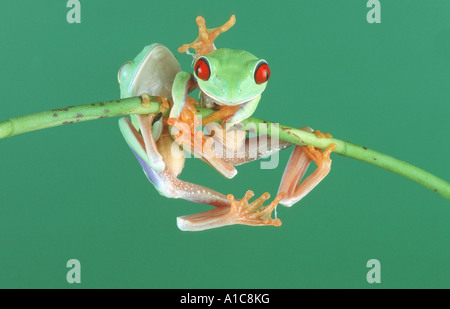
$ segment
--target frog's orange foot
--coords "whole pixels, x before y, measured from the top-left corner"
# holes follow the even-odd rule
[[[159,113],[163,114],[166,110],[170,109],[170,104],[168,99],[164,97],[158,96],[156,96],[155,99],[161,102],[160,106]]]
[[[319,130],[316,130],[311,133],[315,134],[318,138],[332,138],[332,135],[328,133],[323,133]]]
[[[315,162],[318,167],[325,166],[331,166],[331,162],[330,155],[337,147],[336,143],[332,143],[327,149],[322,152],[320,149],[314,147],[309,145],[304,147],[305,154],[311,159]],[[315,134],[318,138],[332,138],[332,135],[328,133],[322,133],[320,130],[316,130],[311,133]]]
[[[304,147],[304,151],[307,156],[314,161],[317,166],[322,168],[326,167],[330,169],[332,161],[330,158],[331,153],[338,147],[335,143],[332,143],[323,151],[310,145]]]
[[[173,135],[175,140],[179,145],[182,145],[185,150],[193,153],[195,157],[205,160],[226,177],[231,178],[236,175],[237,171],[232,165],[217,157],[213,149],[214,138],[210,137],[206,138],[202,131],[195,128],[201,126],[201,122],[196,115],[195,108],[191,103],[187,102],[180,115],[180,118],[169,118],[167,122],[170,126],[177,128],[179,132]]]
[[[177,219],[177,224],[180,229],[186,231],[198,231],[220,227],[237,224],[256,226],[263,226],[267,225],[280,226],[282,221],[278,218],[272,219],[271,214],[281,199],[285,198],[286,194],[284,193],[279,193],[273,201],[268,205],[264,207],[263,202],[269,199],[270,195],[266,193],[251,203],[248,200],[254,196],[253,191],[247,191],[243,199],[239,201],[236,201],[233,195],[229,194],[227,197],[231,205],[226,207],[218,207],[201,213],[179,217]]]
[[[236,20],[233,14],[230,19],[222,26],[217,28],[211,29],[206,28],[205,21],[203,17],[199,16],[196,18],[196,22],[199,28],[199,35],[195,41],[189,44],[185,44],[178,49],[179,53],[184,53],[190,48],[194,49],[196,54],[195,60],[197,60],[200,56],[205,55],[216,49],[214,45],[214,41],[220,34],[225,32],[231,28],[235,23]]]
[[[197,127],[201,126],[201,122],[198,117],[196,112],[195,105],[196,102],[195,99],[189,97],[182,110],[181,111],[179,118],[169,118],[167,121],[168,125],[178,129],[178,133],[174,134],[175,141],[179,144],[185,147],[189,147],[193,152],[203,153],[203,145],[207,142],[202,131],[197,131]],[[206,152],[212,151],[211,147],[212,139],[206,146],[210,145],[210,147],[206,147]]]
[[[223,106],[217,111],[202,119],[202,125],[204,126],[207,124],[218,121],[222,121],[222,128],[225,128],[226,122],[226,121],[234,115],[241,107],[241,106],[237,105],[239,106]]]
[[[270,194],[266,192],[249,204],[249,200],[255,195],[250,189],[246,193],[243,199],[236,201],[233,195],[229,194],[227,197],[231,204],[230,212],[227,214],[230,224],[240,224],[256,226],[268,225],[279,226],[281,225],[281,220],[277,218],[272,219],[271,214],[280,201],[286,196],[285,193],[278,194],[272,202],[268,205],[264,207],[263,203],[270,198]]]

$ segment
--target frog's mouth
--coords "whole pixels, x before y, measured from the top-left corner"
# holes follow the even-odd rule
[[[218,98],[210,94],[202,89],[200,89],[200,94],[201,104],[205,107],[209,108],[213,108],[219,106],[233,106],[242,105],[247,103],[256,98],[259,94],[256,95],[248,99],[236,102],[230,101],[225,101]]]

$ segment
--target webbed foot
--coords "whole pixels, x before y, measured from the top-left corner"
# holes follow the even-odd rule
[[[178,49],[179,52],[182,53],[186,52],[189,48],[194,48],[196,55],[196,59],[203,55],[205,55],[212,51],[216,49],[214,45],[214,41],[220,34],[225,32],[231,28],[235,23],[236,20],[233,14],[230,19],[223,25],[217,28],[211,29],[206,28],[205,21],[203,17],[199,16],[196,18],[196,22],[199,28],[199,35],[195,41],[189,44],[185,44]]]
[[[310,145],[306,146],[305,146],[303,150],[308,157],[312,160],[314,161],[318,168],[330,169],[332,161],[330,158],[330,154],[336,149],[337,145],[333,143],[330,145],[323,151]]]
[[[268,225],[281,226],[281,220],[277,218],[273,219],[271,218],[271,214],[281,199],[285,198],[285,193],[278,194],[272,202],[268,205],[264,207],[263,203],[270,198],[270,194],[266,192],[254,201],[250,203],[248,202],[254,195],[253,191],[248,190],[243,199],[237,202],[232,194],[226,195],[231,204],[231,209],[228,215],[233,224],[241,224],[258,226],[259,225]]]
[[[282,221],[278,218],[272,219],[271,214],[280,201],[285,197],[285,193],[278,194],[270,204],[266,206],[262,204],[271,197],[269,193],[265,193],[251,203],[248,202],[255,194],[249,189],[242,200],[236,201],[233,195],[229,194],[227,197],[231,205],[230,207],[220,207],[201,213],[177,218],[178,227],[182,230],[187,231],[197,231],[219,227],[230,225],[238,224],[256,226],[263,226],[267,225],[280,226]]]

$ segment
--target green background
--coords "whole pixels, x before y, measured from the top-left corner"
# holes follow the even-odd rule
[[[148,181],[120,134],[116,117],[33,132],[0,141],[0,288],[11,288],[381,288],[450,288],[450,205],[448,200],[406,179],[361,162],[334,155],[332,171],[322,183],[299,203],[290,208],[278,207],[278,215],[284,223],[280,228],[233,226],[201,232],[180,232],[175,217],[207,210],[208,206],[161,197]],[[176,48],[197,36],[196,15],[204,16],[209,27],[218,27],[236,13],[237,25],[217,40],[216,46],[247,50],[270,62],[272,77],[254,116],[292,126],[310,126],[346,140],[392,155],[449,180],[450,20],[450,1],[381,1],[381,24],[368,24],[366,1],[117,1],[81,1],[81,24],[68,24],[66,20],[66,1],[9,1],[3,1],[0,13],[0,120],[49,109],[119,98],[117,72],[122,63],[135,57],[145,44],[161,42],[174,51],[184,70],[190,70],[191,57],[176,53]],[[241,197],[247,189],[275,194],[290,151],[280,155],[280,166],[273,170],[261,170],[258,162],[239,167],[236,179],[228,180],[197,160],[189,159],[181,178]],[[66,280],[66,262],[73,257],[81,262],[81,285],[69,285]],[[366,280],[368,259],[378,259],[381,264],[381,284],[369,284]]]

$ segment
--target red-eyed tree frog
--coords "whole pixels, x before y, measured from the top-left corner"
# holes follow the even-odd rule
[[[153,44],[145,47],[135,59],[124,64],[119,71],[119,81],[122,98],[141,95],[157,96],[161,98],[161,113],[120,118],[119,123],[122,134],[141,165],[148,178],[162,195],[171,198],[180,198],[191,201],[216,206],[209,211],[177,218],[178,227],[182,230],[196,231],[234,224],[281,226],[280,218],[272,218],[272,212],[279,203],[290,206],[297,202],[318,184],[329,172],[331,166],[330,153],[335,149],[333,145],[323,152],[311,146],[296,146],[290,158],[282,179],[277,196],[268,206],[262,204],[271,196],[266,192],[252,202],[253,192],[249,190],[241,200],[236,200],[232,194],[226,196],[209,188],[181,180],[178,177],[184,167],[185,159],[183,150],[195,154],[227,178],[233,178],[237,173],[235,166],[269,155],[286,148],[291,145],[280,141],[273,147],[268,147],[268,143],[261,146],[253,141],[254,137],[246,138],[246,132],[237,130],[231,143],[225,138],[227,129],[220,130],[226,123],[228,128],[251,116],[257,107],[270,76],[270,70],[267,62],[246,51],[224,48],[216,49],[213,43],[217,36],[232,27],[235,23],[234,14],[228,22],[219,28],[207,29],[203,17],[197,17],[196,21],[199,27],[199,37],[192,43],[186,44],[179,48],[179,52],[186,52],[192,47],[195,51],[194,73],[182,72],[178,62],[172,53],[162,44]],[[215,109],[214,113],[200,121],[196,114],[195,105]],[[220,143],[231,149],[233,155],[219,158],[214,143]],[[222,127],[215,127],[214,134],[205,134],[198,128],[218,121],[222,121]],[[312,160],[318,168],[301,183],[301,179]],[[200,103],[188,96],[190,92],[196,88],[200,90]],[[169,118],[161,117],[162,112],[171,107]],[[257,152],[255,156],[248,156],[249,151]],[[171,134],[173,128],[178,129],[178,134]],[[319,137],[322,133],[314,131]],[[303,128],[311,132],[311,128]]]

